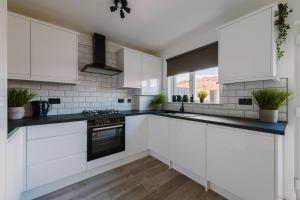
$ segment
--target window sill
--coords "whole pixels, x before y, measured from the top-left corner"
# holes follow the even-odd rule
[[[194,102],[184,102],[184,104],[189,104],[194,105],[192,104],[199,105],[224,105],[221,103],[212,103],[204,102],[206,103]],[[181,104],[181,102],[166,102],[169,104]]]

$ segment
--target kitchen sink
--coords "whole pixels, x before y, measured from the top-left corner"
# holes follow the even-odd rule
[[[165,113],[170,116],[186,117],[196,117],[197,115],[198,114],[184,113]]]

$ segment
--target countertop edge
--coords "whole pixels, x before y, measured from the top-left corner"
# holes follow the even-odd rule
[[[166,114],[166,112],[158,111],[124,111],[123,113],[126,118],[126,116],[147,115],[153,115],[166,117],[185,120],[205,123],[210,124],[223,126],[248,130],[255,131],[278,135],[284,135],[287,123],[288,122],[282,122],[282,131],[277,129],[267,128],[252,125],[238,124],[238,122],[234,123],[223,122],[204,119],[194,118],[188,117],[174,116]],[[18,129],[19,128],[29,126],[35,126],[49,124],[59,123],[63,123],[79,121],[85,121],[88,119],[82,115],[78,114],[72,114],[70,115],[62,115],[56,118],[52,116],[51,117],[38,120],[37,121],[29,118],[22,121],[16,121],[15,124],[8,127],[8,135],[7,139],[13,136]],[[221,119],[230,119],[230,117],[222,116],[207,115],[199,114],[208,117],[218,117]],[[240,118],[236,118],[236,120],[241,120],[242,123],[243,120],[247,121],[247,119]],[[14,123],[12,120],[10,123]],[[255,122],[255,120],[252,121]]]

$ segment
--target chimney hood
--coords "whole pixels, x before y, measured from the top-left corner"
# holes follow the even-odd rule
[[[84,66],[84,68],[80,71],[84,72],[98,74],[113,76],[118,74],[122,72],[122,70],[120,70],[114,67],[108,66],[106,64],[106,54],[105,56],[106,49],[105,36],[95,33],[93,35],[93,63]]]

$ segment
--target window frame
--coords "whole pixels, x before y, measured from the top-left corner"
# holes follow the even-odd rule
[[[200,101],[197,101],[197,97],[195,95],[196,89],[196,85],[195,80],[196,82],[196,75],[195,77],[196,72],[188,72],[189,76],[189,94],[188,94],[190,98],[192,93],[194,96],[194,102],[192,103],[200,103]],[[175,91],[176,79],[176,75],[174,76],[168,77],[168,87],[169,85],[168,94],[169,94],[168,96],[169,102],[173,103],[172,102],[172,96],[175,95],[176,89]],[[206,102],[208,103],[203,103],[206,104],[215,104],[217,103]],[[221,88],[219,85],[219,94],[220,96],[220,92]],[[220,103],[219,101],[217,104]],[[218,75],[219,77],[219,72]],[[185,74],[184,72],[183,74]]]

